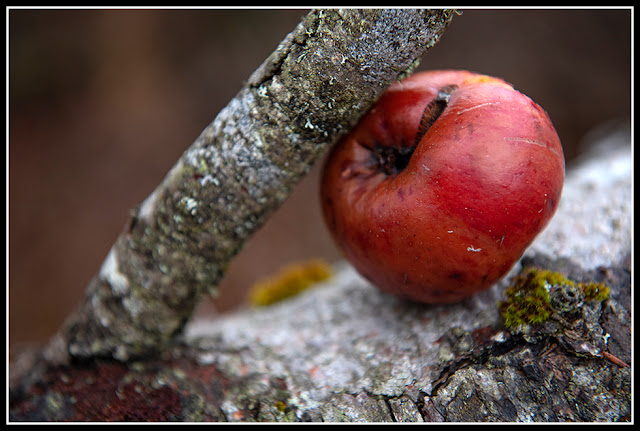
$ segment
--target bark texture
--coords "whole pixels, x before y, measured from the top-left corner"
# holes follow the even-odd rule
[[[124,361],[153,354],[165,348],[182,329],[205,292],[214,292],[229,263],[250,236],[283,201],[312,164],[356,122],[388,85],[410,72],[424,52],[436,42],[451,20],[453,12],[446,10],[350,10],[319,10],[311,12],[248,80],[239,92],[186,151],[152,194],[137,208],[133,209],[123,231],[109,252],[99,272],[88,286],[85,302],[50,345],[46,354],[64,361],[68,355],[77,358],[112,357]]]
[[[629,134],[611,135],[610,139],[623,145],[605,145],[600,153],[567,174],[563,197],[557,215],[509,276],[492,289],[458,304],[443,306],[419,305],[394,298],[373,288],[346,264],[336,268],[334,279],[291,299],[265,308],[241,312],[211,321],[192,321],[180,343],[156,357],[127,363],[105,359],[62,366],[40,363],[10,388],[10,420],[110,420],[382,422],[465,421],[633,421],[631,407],[631,165]],[[499,306],[504,288],[523,266],[533,265],[561,272],[575,281],[602,281],[611,288],[607,300],[575,302],[575,295],[552,301],[556,316],[541,324],[505,329]]]

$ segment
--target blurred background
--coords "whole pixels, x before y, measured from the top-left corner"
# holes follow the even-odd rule
[[[12,353],[28,343],[46,341],[83,298],[86,285],[98,269],[125,222],[129,209],[143,201],[185,150],[234,95],[249,76],[308,12],[301,10],[55,10],[8,9],[8,100],[9,234],[8,251],[9,338]],[[419,69],[463,68],[504,78],[547,110],[563,143],[568,167],[588,146],[593,128],[630,126],[631,96],[631,13],[629,9],[507,10],[469,10],[456,17],[437,45],[426,53]],[[287,263],[319,257],[331,262],[340,258],[323,224],[318,203],[318,164],[271,219],[253,236],[232,264],[216,299],[207,298],[198,313],[210,315],[244,307],[246,291],[257,279],[275,272]]]

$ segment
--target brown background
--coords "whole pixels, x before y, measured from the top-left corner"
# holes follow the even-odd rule
[[[25,10],[9,10],[9,287],[9,343],[15,351],[28,342],[47,340],[82,298],[86,284],[97,271],[124,222],[129,209],[143,200],[202,130],[236,93],[244,81],[307,12],[303,10]],[[568,164],[586,147],[585,136],[594,126],[619,121],[630,123],[631,10],[569,10],[467,10],[455,19],[438,44],[425,55],[420,69],[461,68],[502,77],[543,106],[552,118],[563,143]],[[214,301],[207,300],[200,313],[209,314],[242,306],[246,290],[257,278],[274,272],[285,263],[320,256],[332,261],[340,257],[330,240],[319,215],[316,166],[272,219],[254,236],[234,262],[221,287],[221,296]]]

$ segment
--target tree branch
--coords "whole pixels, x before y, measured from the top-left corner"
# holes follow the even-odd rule
[[[124,229],[111,249],[100,270],[88,286],[85,301],[50,344],[46,354],[64,361],[68,355],[80,358],[111,356],[123,361],[157,352],[165,348],[182,329],[205,292],[213,292],[224,274],[226,267],[248,238],[286,198],[294,186],[322,154],[356,123],[389,84],[411,71],[425,51],[436,43],[452,18],[453,12],[449,10],[313,10],[252,75],[240,91],[186,151],[151,195],[137,208],[133,209]]]

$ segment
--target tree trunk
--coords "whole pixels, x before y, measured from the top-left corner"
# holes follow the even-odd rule
[[[320,421],[330,422],[355,421],[631,421],[631,271],[631,158],[628,134],[610,136],[608,142],[621,142],[621,146],[603,146],[600,153],[568,173],[558,213],[510,275],[495,287],[458,304],[443,306],[420,305],[394,298],[372,287],[345,264],[338,267],[333,279],[291,299],[260,309],[241,312],[209,321],[192,321],[180,343],[156,357],[125,363],[104,359],[61,366],[43,362],[11,386],[10,419],[17,421],[35,420]],[[505,287],[524,265],[535,265],[561,272],[576,282],[601,281],[611,288],[607,300],[586,300],[571,312],[571,323],[565,310],[554,309],[559,315],[542,324],[505,328],[499,305]]]
[[[89,284],[84,304],[68,320],[47,351],[50,360],[67,361],[69,356],[77,358],[112,357],[124,361],[154,354],[169,346],[191,316],[205,292],[214,292],[229,263],[250,236],[285,199],[294,186],[322,154],[356,123],[387,86],[411,71],[425,51],[436,43],[454,14],[448,10],[349,10],[319,10],[311,12],[252,75],[240,91],[186,151],[151,195],[137,208],[133,209],[123,231],[111,249],[99,272]]]

